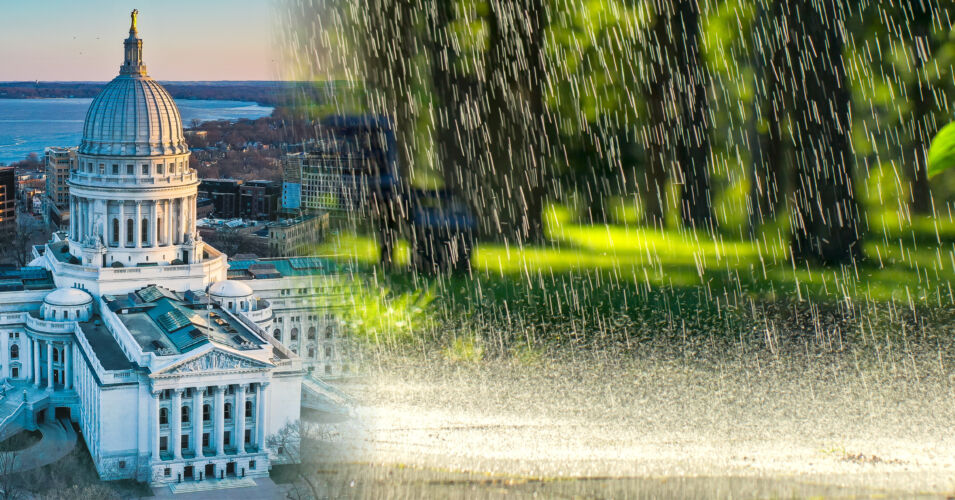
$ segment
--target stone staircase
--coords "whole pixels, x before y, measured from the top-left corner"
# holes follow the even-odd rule
[[[354,402],[353,398],[343,391],[329,384],[314,377],[310,374],[306,374],[303,378],[302,389],[302,405],[305,407],[330,413],[349,414],[354,406]]]
[[[216,479],[197,481],[188,481],[169,485],[170,490],[175,494],[202,492],[237,488],[253,487],[257,485],[251,477],[246,478],[222,479],[220,480]]]

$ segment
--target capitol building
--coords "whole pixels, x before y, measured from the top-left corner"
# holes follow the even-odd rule
[[[26,267],[0,275],[0,327],[0,435],[62,422],[78,424],[101,479],[133,479],[154,485],[216,478],[265,476],[279,455],[266,444],[285,424],[299,420],[304,385],[342,372],[335,316],[317,299],[333,288],[338,270],[328,259],[308,258],[232,260],[201,240],[196,228],[197,172],[189,167],[190,156],[177,106],[167,91],[147,74],[134,13],[119,73],[92,102],[87,114],[74,168],[69,173],[70,230],[54,234],[47,244],[34,247],[34,260]]]

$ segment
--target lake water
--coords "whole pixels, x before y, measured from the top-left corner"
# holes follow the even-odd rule
[[[23,159],[33,151],[41,155],[47,146],[76,146],[80,142],[85,115],[92,99],[88,98],[58,98],[54,99],[0,99],[0,164],[6,164]],[[260,106],[253,102],[218,100],[177,100],[183,122],[187,127],[195,118],[201,121],[220,120],[253,119],[270,115],[272,107]]]

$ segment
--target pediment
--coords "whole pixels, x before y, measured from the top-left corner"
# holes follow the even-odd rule
[[[236,371],[253,370],[268,368],[268,364],[255,360],[219,350],[212,350],[205,353],[178,363],[159,371],[158,375],[204,374]]]

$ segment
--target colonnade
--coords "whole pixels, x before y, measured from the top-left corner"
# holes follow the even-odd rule
[[[192,195],[172,199],[127,201],[104,200],[71,196],[71,225],[71,234],[74,241],[81,242],[90,236],[101,237],[108,247],[136,248],[152,247],[183,244],[191,240],[195,230],[196,204],[197,195]],[[97,214],[101,215],[102,227],[96,227]]]
[[[184,451],[191,453],[193,458],[212,458],[229,455],[246,453],[245,435],[247,418],[251,417],[251,445],[262,451],[266,438],[266,392],[268,383],[254,383],[254,402],[251,415],[246,415],[245,409],[247,396],[246,392],[248,385],[244,384],[233,385],[235,394],[227,394],[229,385],[212,385],[212,395],[208,394],[209,386],[191,387],[191,404],[188,412],[191,438],[187,450],[183,450],[182,443],[183,430],[182,411],[187,388],[168,389],[171,393],[166,423],[162,423],[161,413],[164,408],[162,401],[163,391],[154,391],[151,398],[153,423],[151,440],[152,456],[154,460],[164,460],[161,445],[161,435],[167,434],[167,458],[173,460],[182,460]],[[210,429],[205,429],[204,407],[210,405]],[[227,422],[225,416],[225,404],[231,404],[231,422]],[[209,444],[203,450],[203,434],[209,432]],[[225,442],[225,432],[230,432],[231,438],[228,447]]]
[[[55,341],[26,337],[27,349],[21,349],[19,355],[21,360],[26,356],[30,356],[30,362],[31,370],[26,377],[35,387],[40,388],[44,385],[42,379],[41,352],[46,350],[46,389],[54,390],[54,350],[58,352],[57,361],[61,365],[59,382],[65,390],[72,389],[72,341]]]

